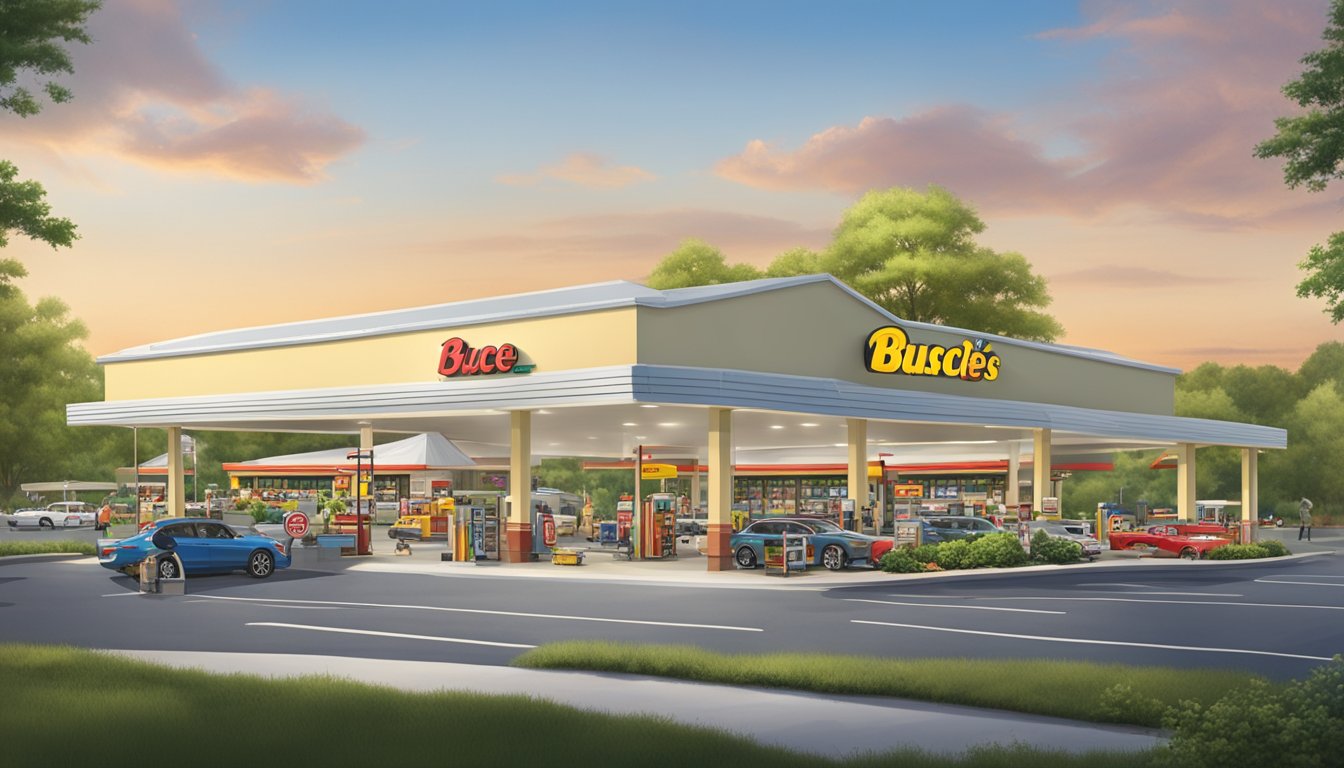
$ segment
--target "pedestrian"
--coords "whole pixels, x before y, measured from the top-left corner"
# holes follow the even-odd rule
[[[1311,534],[1312,522],[1311,511],[1313,504],[1308,498],[1304,497],[1300,500],[1299,509],[1300,522],[1299,537],[1299,541],[1303,539],[1304,532],[1307,541],[1311,542]]]
[[[109,501],[105,501],[98,514],[97,521],[96,530],[107,532],[110,528],[111,520],[113,511]]]

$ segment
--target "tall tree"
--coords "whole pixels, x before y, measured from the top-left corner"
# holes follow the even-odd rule
[[[973,210],[946,190],[932,185],[925,193],[902,188],[870,192],[844,213],[830,246],[820,254],[801,247],[779,255],[763,273],[748,264],[729,265],[720,250],[698,240],[688,240],[656,266],[647,284],[656,288],[675,288],[752,279],[828,272],[898,317],[1033,340],[1051,341],[1063,332],[1060,324],[1042,310],[1050,301],[1045,280],[1034,274],[1024,256],[1013,252],[999,253],[976,244],[974,238],[986,227]]]
[[[1344,0],[1332,0],[1327,26],[1322,34],[1327,46],[1302,57],[1304,70],[1301,76],[1282,87],[1284,94],[1306,110],[1304,114],[1275,119],[1276,135],[1255,147],[1255,156],[1262,158],[1284,158],[1284,181],[1291,189],[1304,185],[1312,192],[1323,191],[1330,182],[1344,178]],[[1327,312],[1335,324],[1344,320],[1344,232],[1329,236],[1326,246],[1314,246],[1298,266],[1308,274],[1297,286],[1297,296],[1325,299]]]

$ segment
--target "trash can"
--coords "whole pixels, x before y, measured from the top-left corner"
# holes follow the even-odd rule
[[[139,592],[145,594],[185,595],[185,577],[180,558],[170,550],[154,550],[142,561],[140,569]],[[160,571],[164,560],[171,561],[173,565],[170,572],[178,575],[165,578]]]

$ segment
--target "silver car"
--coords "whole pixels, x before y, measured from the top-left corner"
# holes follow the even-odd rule
[[[1060,521],[1050,521],[1033,521],[1028,523],[1029,529],[1033,535],[1039,530],[1044,530],[1050,537],[1077,542],[1082,547],[1082,556],[1092,561],[1101,554],[1102,546],[1098,540],[1090,536],[1076,532],[1079,528]]]

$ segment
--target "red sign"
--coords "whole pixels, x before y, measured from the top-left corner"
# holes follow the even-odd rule
[[[299,539],[307,535],[309,531],[309,521],[306,515],[299,512],[295,512],[286,517],[284,523],[284,527],[286,534],[293,538]]]
[[[557,531],[553,515],[544,515],[542,518],[542,537],[544,545],[550,547],[554,547],[557,542]]]
[[[519,358],[519,352],[515,346],[507,343],[497,347],[488,345],[479,349],[473,349],[461,337],[453,337],[443,343],[438,372],[445,377],[500,373],[508,373],[514,370]],[[523,367],[530,371],[530,366],[519,366],[519,372],[524,372]]]

